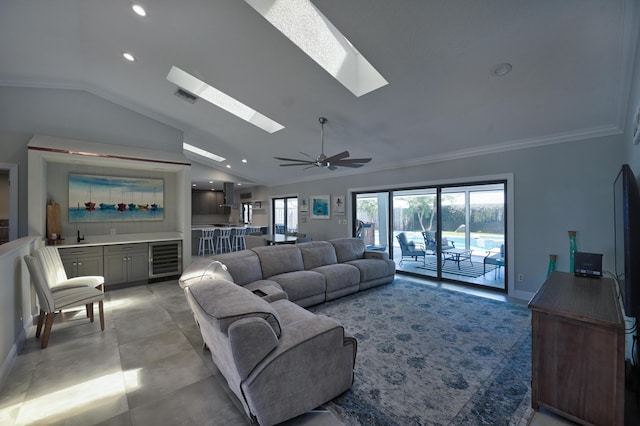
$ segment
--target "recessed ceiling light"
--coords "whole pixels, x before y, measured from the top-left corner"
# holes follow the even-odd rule
[[[384,78],[324,15],[308,0],[244,0],[284,35],[288,38],[305,53],[356,96],[361,96],[388,84]]]
[[[237,186],[242,186],[242,183],[237,183]]]
[[[213,184],[213,181],[210,181],[207,183],[212,184]]]
[[[231,167],[228,163],[226,166],[227,168],[231,168]]]
[[[196,187],[197,186],[194,182],[194,184],[192,184],[192,187]]]
[[[207,101],[268,132],[273,133],[285,127],[274,121],[235,99],[213,87],[201,80],[173,65],[166,78],[181,88]]]
[[[136,58],[129,52],[123,52],[122,54],[125,59],[132,62],[136,60]]]
[[[501,63],[494,66],[495,67],[491,70],[491,74],[495,76],[503,76],[511,72],[513,67],[510,63]]]
[[[146,11],[143,6],[137,3],[133,3],[132,6],[132,10],[138,15],[142,17],[144,17],[147,15]]]
[[[247,163],[247,160],[245,159],[240,160],[243,162],[241,163]]]
[[[213,160],[219,162],[221,162],[225,160],[225,158],[212,153],[184,142],[183,143],[183,149],[187,151],[189,151],[193,153]]]

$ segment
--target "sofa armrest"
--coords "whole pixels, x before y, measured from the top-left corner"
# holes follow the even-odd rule
[[[228,333],[229,341],[237,371],[243,381],[251,372],[272,350],[278,346],[278,339],[270,325],[263,318],[253,317],[240,319],[229,326]]]
[[[364,252],[364,258],[367,259],[374,259],[387,260],[389,259],[389,255],[387,252],[383,251],[377,251],[369,250]]]
[[[312,363],[317,364],[316,358],[326,351],[335,354],[339,348],[352,347],[353,365],[355,361],[357,346],[357,341],[346,333],[342,325],[333,319],[323,315],[314,315],[316,316],[290,323],[284,328],[277,347],[259,368],[261,369],[278,359],[284,359],[296,353],[293,357],[298,365],[308,366]],[[283,366],[287,371],[290,367],[286,361]],[[281,374],[286,373],[282,370]]]

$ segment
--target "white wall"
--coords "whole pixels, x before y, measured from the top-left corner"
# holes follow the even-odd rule
[[[32,316],[38,313],[35,310],[35,292],[31,292],[31,283],[26,265],[22,259],[24,255],[28,254],[38,245],[43,244],[36,238],[25,237],[0,246],[0,271],[2,271],[2,280],[0,280],[0,388],[13,365],[16,357],[33,325]]]

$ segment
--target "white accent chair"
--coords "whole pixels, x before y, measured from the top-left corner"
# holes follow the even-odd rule
[[[85,305],[90,321],[94,322],[94,313],[93,304],[98,301],[101,331],[104,331],[104,309],[103,305],[104,297],[104,292],[94,287],[85,286],[65,287],[59,286],[54,292],[50,287],[50,283],[48,279],[49,273],[45,269],[40,261],[36,257],[29,255],[25,255],[24,259],[28,269],[35,288],[40,305],[40,310],[35,337],[39,339],[44,323],[44,332],[41,343],[42,350],[47,347],[53,323],[55,319],[56,312],[69,308]]]
[[[44,246],[35,250],[34,255],[41,264],[46,277],[47,282],[51,291],[55,292],[61,289],[80,287],[84,287],[99,288],[99,290],[104,291],[104,276],[81,276],[72,278],[68,278],[63,264],[57,248],[52,246]]]

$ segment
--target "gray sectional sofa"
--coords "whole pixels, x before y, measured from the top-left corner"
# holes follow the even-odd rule
[[[302,308],[393,281],[396,266],[385,253],[365,251],[362,239],[345,238],[336,240],[312,242],[294,245],[267,246],[195,260],[183,273],[179,280],[206,345],[210,349],[213,360],[231,389],[241,402],[247,415],[263,426],[283,422],[317,407],[348,390],[352,386],[357,342],[338,322],[326,316],[314,314]]]
[[[392,282],[395,275],[395,263],[389,259],[386,252],[366,251],[364,242],[357,238],[343,238],[327,241],[315,241],[292,245],[264,246],[238,252],[228,253],[196,260],[185,270],[181,278],[181,284],[184,288],[186,281],[212,273],[206,269],[213,259],[225,265],[234,282],[250,290],[254,290],[266,286],[273,286],[285,292],[290,300],[303,307],[310,306],[350,294],[365,289]]]

